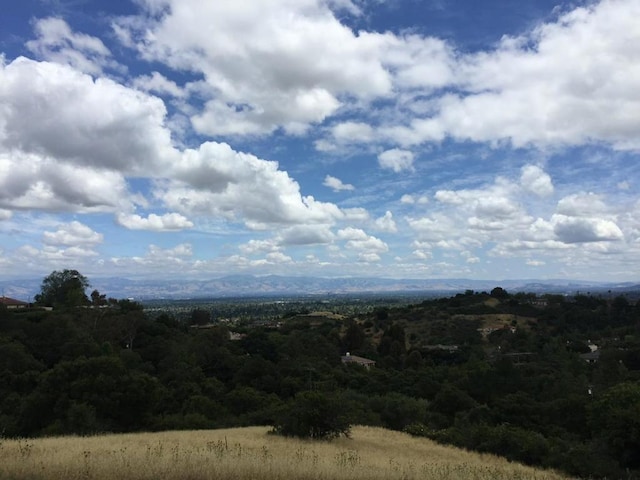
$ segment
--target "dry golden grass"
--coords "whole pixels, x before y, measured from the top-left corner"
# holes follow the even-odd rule
[[[274,480],[302,479],[307,480],[397,480],[425,479],[442,480],[487,479],[556,480],[567,478],[558,474],[522,466],[491,455],[481,455],[435,444],[428,440],[378,428],[354,427],[351,439],[342,438],[331,442],[316,442],[287,439],[268,434],[267,426],[237,429],[109,435],[90,437],[69,437],[14,440],[0,440],[0,479],[67,480],[83,479],[198,480],[210,479],[241,480],[259,479]]]
[[[487,299],[484,303],[486,305],[490,307],[494,307],[498,306],[501,302],[497,299],[492,297],[492,298]]]

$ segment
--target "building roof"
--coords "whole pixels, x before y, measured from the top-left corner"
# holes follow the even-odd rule
[[[0,296],[0,304],[7,306],[28,306],[28,303],[19,300],[4,296]]]
[[[347,353],[347,354],[341,357],[342,363],[354,363],[367,366],[371,365],[375,365],[376,362],[372,360]]]
[[[600,356],[600,351],[596,350],[591,352],[582,354],[580,356],[582,359],[588,362],[597,362]]]

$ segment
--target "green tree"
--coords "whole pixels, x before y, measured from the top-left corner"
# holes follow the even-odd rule
[[[354,321],[348,325],[343,340],[343,347],[345,352],[352,352],[356,351],[362,347],[365,341],[366,337],[364,330],[359,324]]]
[[[421,353],[417,350],[413,350],[407,357],[405,361],[405,368],[412,368],[417,369],[422,366],[424,362]]]
[[[372,398],[370,402],[370,408],[379,413],[383,427],[395,430],[401,430],[411,424],[420,424],[425,422],[428,402],[423,399],[413,398],[396,392],[392,392],[378,398]]]
[[[406,352],[406,336],[404,327],[397,323],[393,323],[385,330],[378,348],[378,353],[383,356],[386,356],[395,353],[397,357]]]
[[[72,307],[86,305],[90,303],[85,291],[90,286],[87,278],[75,270],[66,269],[62,271],[54,271],[43,279],[41,286],[41,292],[35,296],[35,301],[38,305],[58,307]]]
[[[145,373],[127,368],[120,358],[104,356],[89,358],[80,357],[72,361],[63,361],[40,376],[38,386],[25,398],[20,410],[21,435],[77,433],[94,433],[100,431],[129,431],[138,429],[146,425],[155,405],[159,386],[156,379]]]
[[[610,311],[611,319],[611,323],[616,326],[623,325],[627,323],[631,323],[632,317],[633,308],[629,303],[626,297],[620,295],[615,297],[611,303]]]
[[[506,290],[505,290],[501,287],[496,287],[490,291],[490,296],[499,299],[504,299],[509,297],[509,295]]]
[[[206,325],[211,323],[211,315],[209,311],[201,308],[197,308],[192,310],[191,314],[190,323],[192,325]]]
[[[640,384],[628,382],[618,384],[605,392],[590,407],[590,424],[593,436],[603,442],[609,451],[620,463],[622,467],[636,469],[640,468],[640,460],[638,456],[640,449]]]
[[[93,306],[104,306],[108,304],[105,294],[100,294],[100,292],[96,289],[91,292],[91,302]]]
[[[279,414],[274,426],[275,433],[286,436],[316,439],[332,439],[344,435],[348,437],[350,433],[350,423],[343,410],[343,404],[337,399],[316,391],[304,391],[295,396]]]
[[[455,415],[460,412],[468,411],[477,406],[476,401],[464,391],[451,384],[446,384],[437,394],[430,405],[430,410],[440,413],[446,416],[452,421]]]

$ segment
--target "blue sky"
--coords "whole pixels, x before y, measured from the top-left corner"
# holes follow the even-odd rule
[[[55,269],[76,268],[90,278],[109,276],[200,279],[240,273],[293,275],[495,279],[554,278],[637,282],[640,259],[640,48],[640,4],[635,0],[604,0],[599,2],[427,0],[242,0],[209,2],[202,0],[26,0],[5,5],[0,16],[0,276],[4,278],[43,276]]]

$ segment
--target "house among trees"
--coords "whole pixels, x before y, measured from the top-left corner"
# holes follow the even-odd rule
[[[340,357],[343,364],[355,364],[360,365],[368,369],[375,366],[376,362],[372,360],[354,355],[351,355],[348,351],[344,356]]]
[[[581,354],[580,357],[585,361],[590,364],[594,364],[598,362],[600,356],[600,352],[597,345],[594,344],[589,341],[588,345],[587,345],[590,351],[586,353]]]
[[[11,309],[15,309],[26,308],[30,305],[26,302],[25,302],[5,296],[3,295],[0,299],[0,305],[4,305],[6,308]]]
[[[600,355],[600,351],[598,350],[593,350],[593,351],[579,355],[585,361],[590,364],[596,364],[599,359]]]

